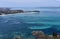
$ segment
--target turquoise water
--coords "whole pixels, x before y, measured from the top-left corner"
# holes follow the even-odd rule
[[[30,36],[31,36],[31,32],[37,30],[45,32],[45,34],[53,34],[51,33],[55,32],[59,34],[60,34],[60,8],[56,7],[42,7],[44,8],[40,7],[42,8],[39,7],[37,8],[13,8],[11,9],[16,9],[29,10],[40,10],[40,13],[36,12],[38,13],[26,13],[14,14],[4,15],[0,15],[0,33],[2,37],[2,38],[6,38],[9,37],[11,39],[12,38],[14,34],[19,34],[23,33],[23,35]],[[24,35],[24,33],[25,33],[25,34]]]

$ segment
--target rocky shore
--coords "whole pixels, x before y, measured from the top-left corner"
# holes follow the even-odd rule
[[[11,14],[20,13],[31,12],[41,12],[37,10],[30,11],[18,10],[12,10],[8,8],[0,8],[0,15],[7,14]]]
[[[52,35],[45,34],[43,31],[34,31],[33,30],[32,35],[34,38],[35,39],[60,39],[60,35],[54,32],[53,33]],[[19,35],[14,35],[13,39],[23,39],[23,36]],[[27,39],[34,39],[30,37],[28,38],[27,36]]]

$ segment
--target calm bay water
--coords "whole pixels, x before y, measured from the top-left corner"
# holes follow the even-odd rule
[[[4,35],[8,35],[6,34],[10,35],[11,33],[11,35],[16,32],[28,33],[28,34],[32,32],[30,31],[39,30],[45,32],[45,34],[53,34],[51,33],[55,32],[59,34],[60,34],[60,8],[56,7],[52,8],[54,7],[44,7],[46,8],[42,7],[44,8],[40,7],[42,8],[38,7],[40,8],[13,8],[11,9],[16,9],[29,10],[40,10],[40,13],[36,12],[38,13],[26,13],[14,14],[4,15],[0,15],[0,34]]]

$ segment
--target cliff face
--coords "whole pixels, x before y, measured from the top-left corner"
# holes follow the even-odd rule
[[[10,10],[10,13],[23,13],[25,11],[21,10]]]
[[[21,10],[0,10],[0,15],[5,14],[10,14],[19,13],[23,13],[25,11]]]

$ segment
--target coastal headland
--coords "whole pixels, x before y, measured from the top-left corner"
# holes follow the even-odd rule
[[[12,10],[9,8],[0,8],[0,15],[7,14],[11,14],[20,13],[31,12],[41,12],[37,10],[30,11],[26,11],[19,9],[21,10]]]

